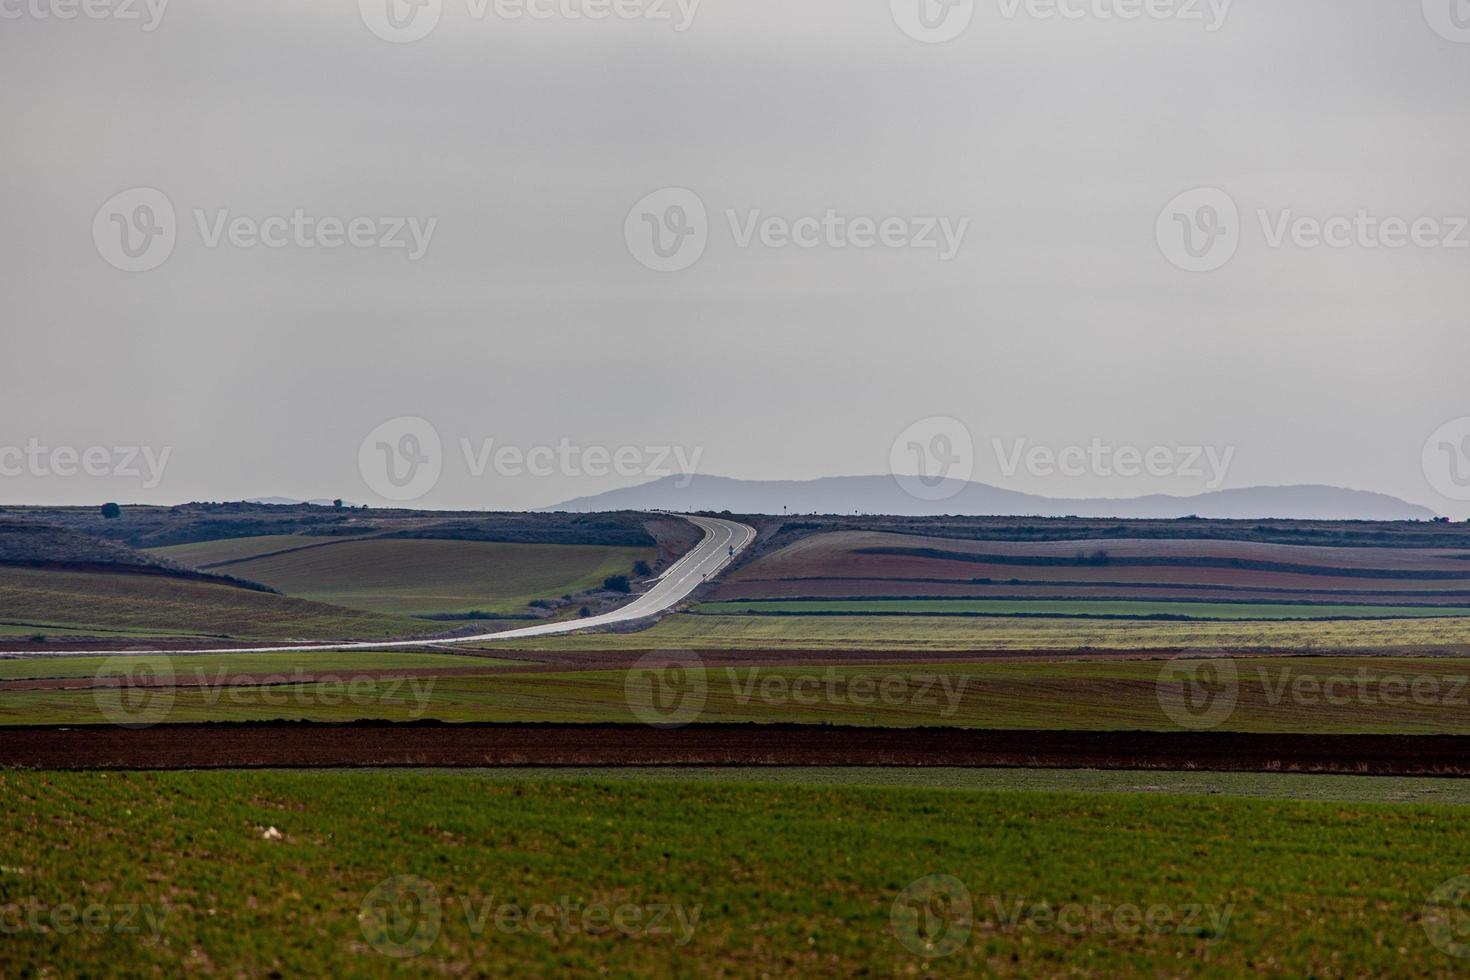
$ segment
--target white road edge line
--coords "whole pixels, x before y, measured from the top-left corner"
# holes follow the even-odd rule
[[[675,606],[707,580],[717,574],[754,540],[756,533],[752,527],[732,521],[689,515],[677,515],[689,521],[705,532],[702,540],[661,575],[653,587],[624,606],[606,613],[583,619],[520,628],[506,631],[454,638],[219,648],[175,650],[161,649],[133,649],[42,651],[17,651],[0,654],[0,659],[90,656],[228,654],[287,652],[317,652],[445,646],[542,636],[567,635],[612,625],[644,620]]]

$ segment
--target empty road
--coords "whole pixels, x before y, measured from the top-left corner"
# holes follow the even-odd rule
[[[681,515],[704,531],[704,539],[660,576],[653,587],[627,604],[607,613],[581,619],[549,623],[497,632],[445,639],[357,642],[179,650],[68,650],[49,653],[28,651],[9,656],[63,656],[141,654],[165,652],[169,654],[337,651],[358,649],[373,650],[448,644],[462,644],[568,634],[647,619],[677,605],[707,579],[711,578],[752,542],[755,536],[754,528],[733,521],[697,516]]]

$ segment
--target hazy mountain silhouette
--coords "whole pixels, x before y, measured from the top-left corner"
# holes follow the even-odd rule
[[[1389,495],[1322,485],[1241,488],[1207,492],[1192,496],[1150,495],[1132,498],[1052,498],[1009,490],[985,484],[946,480],[943,500],[927,501],[912,496],[891,476],[830,477],[807,481],[755,481],[713,476],[671,476],[638,486],[575,499],[543,510],[585,512],[631,510],[722,511],[750,514],[814,513],[833,514],[861,513],[912,516],[939,515],[1060,516],[1170,519],[1193,515],[1217,519],[1415,520],[1436,517],[1433,511]]]

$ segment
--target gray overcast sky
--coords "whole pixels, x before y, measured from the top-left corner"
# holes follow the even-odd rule
[[[685,31],[672,0],[620,0],[640,16],[573,20],[549,3],[550,18],[476,16],[475,0],[444,0],[433,30],[412,44],[384,40],[388,3],[411,29],[436,12],[397,0],[172,0],[153,31],[137,20],[40,17],[68,0],[0,0],[3,352],[0,447],[145,447],[171,451],[156,487],[111,455],[102,475],[57,476],[67,458],[0,456],[0,503],[173,502],[277,494],[385,503],[358,452],[373,429],[400,416],[427,419],[441,439],[437,479],[414,491],[417,506],[523,508],[642,481],[658,455],[641,457],[639,475],[586,476],[586,457],[520,473],[512,456],[477,470],[461,446],[682,447],[704,472],[760,479],[887,472],[895,437],[926,417],[958,418],[973,441],[973,478],[1055,496],[1201,492],[1208,481],[1187,473],[1122,477],[1091,464],[1078,476],[1005,466],[992,445],[1233,448],[1226,486],[1316,482],[1389,492],[1463,518],[1470,506],[1442,496],[1420,457],[1431,432],[1470,413],[1470,248],[1454,248],[1456,218],[1470,213],[1470,28],[1465,1],[1236,0],[1216,30],[1189,18],[1195,0],[1151,0],[1172,17],[1104,18],[1129,0],[1064,0],[1080,18],[1042,18],[1047,5],[976,0],[972,22],[947,44],[913,38],[912,0],[703,0]],[[374,247],[400,217],[437,221],[424,249],[322,245],[311,235],[278,248],[210,239],[219,219],[289,217],[299,208],[313,220],[370,218]],[[752,212],[789,221],[830,210],[843,219],[901,219],[895,240],[923,239],[929,217],[967,223],[958,248],[858,247],[861,223],[807,248],[739,238]],[[707,210],[705,251],[683,271],[653,272],[638,260],[639,199],[667,187],[687,188]],[[1342,248],[1270,242],[1281,220],[1357,215],[1435,221],[1425,244],[1387,249],[1371,230]],[[1240,212],[1221,241],[1234,255],[1212,272],[1189,272],[1167,229],[1206,234],[1212,212],[1160,213],[1192,188],[1220,188]],[[171,253],[157,211],[140,211],[133,187],[160,190],[176,212]],[[123,234],[167,256],[151,271],[121,272]],[[424,449],[392,422],[365,451]],[[927,0],[931,24],[968,13]],[[660,198],[649,215],[675,220]]]

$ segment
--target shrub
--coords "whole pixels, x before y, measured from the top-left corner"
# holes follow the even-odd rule
[[[121,508],[116,502],[110,502],[103,505],[101,509],[101,514],[103,518],[110,519],[115,519],[121,517]]]
[[[636,561],[633,567],[634,574],[641,577],[647,577],[652,575],[652,568],[646,560],[641,559]]]
[[[603,587],[608,590],[619,593],[626,594],[631,592],[631,585],[627,576],[623,575],[613,575],[608,577],[604,580]]]

